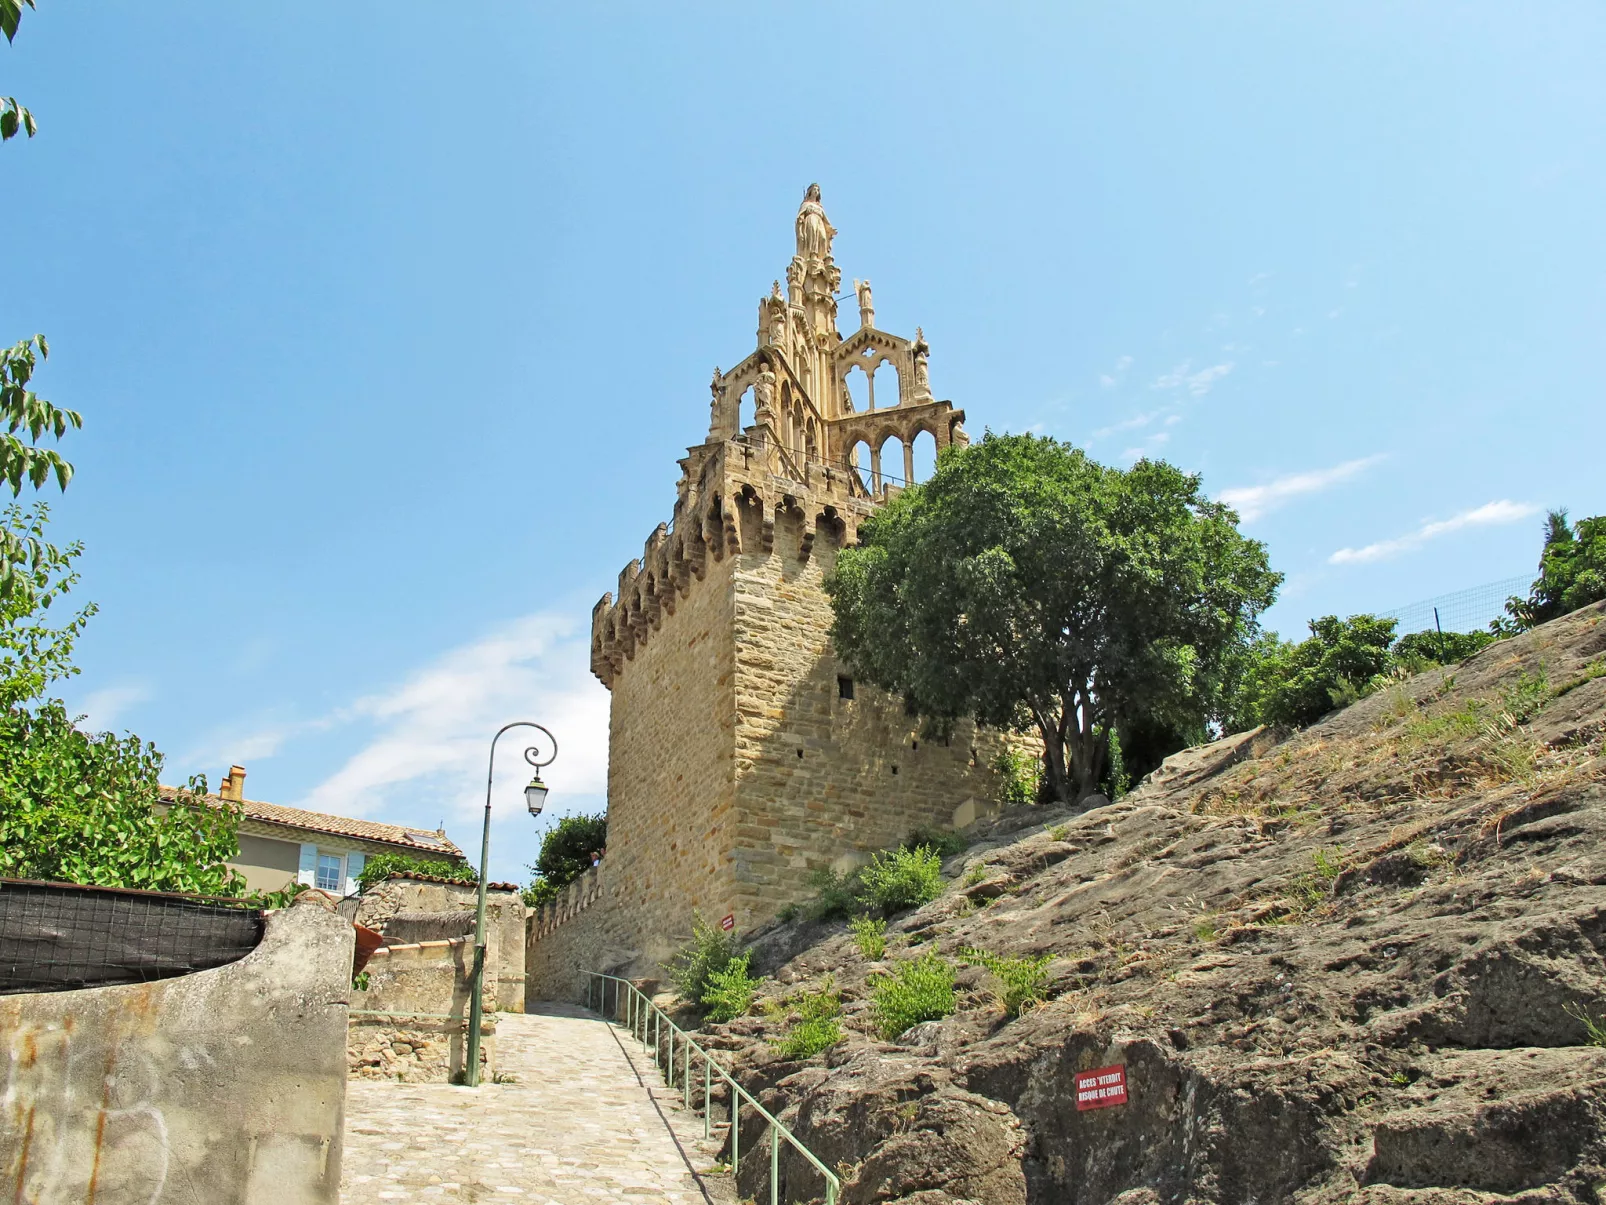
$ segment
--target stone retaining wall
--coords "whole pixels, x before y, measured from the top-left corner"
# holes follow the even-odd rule
[[[382,1012],[376,1015],[352,1013],[348,1034],[348,1071],[351,1078],[419,1083],[458,1082],[465,1066],[467,1020],[460,1018],[428,1018]],[[495,1016],[488,1016],[482,1020],[480,1062],[482,1083],[495,1076]]]

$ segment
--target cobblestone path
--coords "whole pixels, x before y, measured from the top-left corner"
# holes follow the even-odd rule
[[[571,1205],[619,1201],[647,1205],[701,1205],[733,1199],[728,1176],[707,1174],[714,1162],[712,1145],[701,1142],[702,1120],[682,1112],[645,1057],[624,1033],[580,1008],[551,1003],[528,1015],[501,1014],[497,1037],[498,1068],[516,1082],[467,1087],[354,1080],[348,1083],[341,1205],[386,1205],[393,1202],[531,1202],[537,1205]]]

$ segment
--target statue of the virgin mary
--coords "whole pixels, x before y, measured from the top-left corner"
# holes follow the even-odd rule
[[[805,260],[814,259],[822,260],[830,255],[832,237],[836,232],[827,219],[821,201],[820,187],[815,183],[808,187],[796,219],[797,254]]]

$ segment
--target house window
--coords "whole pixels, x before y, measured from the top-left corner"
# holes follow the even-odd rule
[[[315,886],[319,889],[343,895],[343,858],[337,855],[319,854]]]
[[[839,698],[845,700],[852,700],[854,697],[854,682],[851,677],[843,676],[838,676],[837,680],[839,693]]]

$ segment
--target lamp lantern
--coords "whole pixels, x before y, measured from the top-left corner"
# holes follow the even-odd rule
[[[537,773],[524,789],[525,796],[528,810],[532,817],[537,817],[542,813],[548,792],[548,788],[542,781]]]

